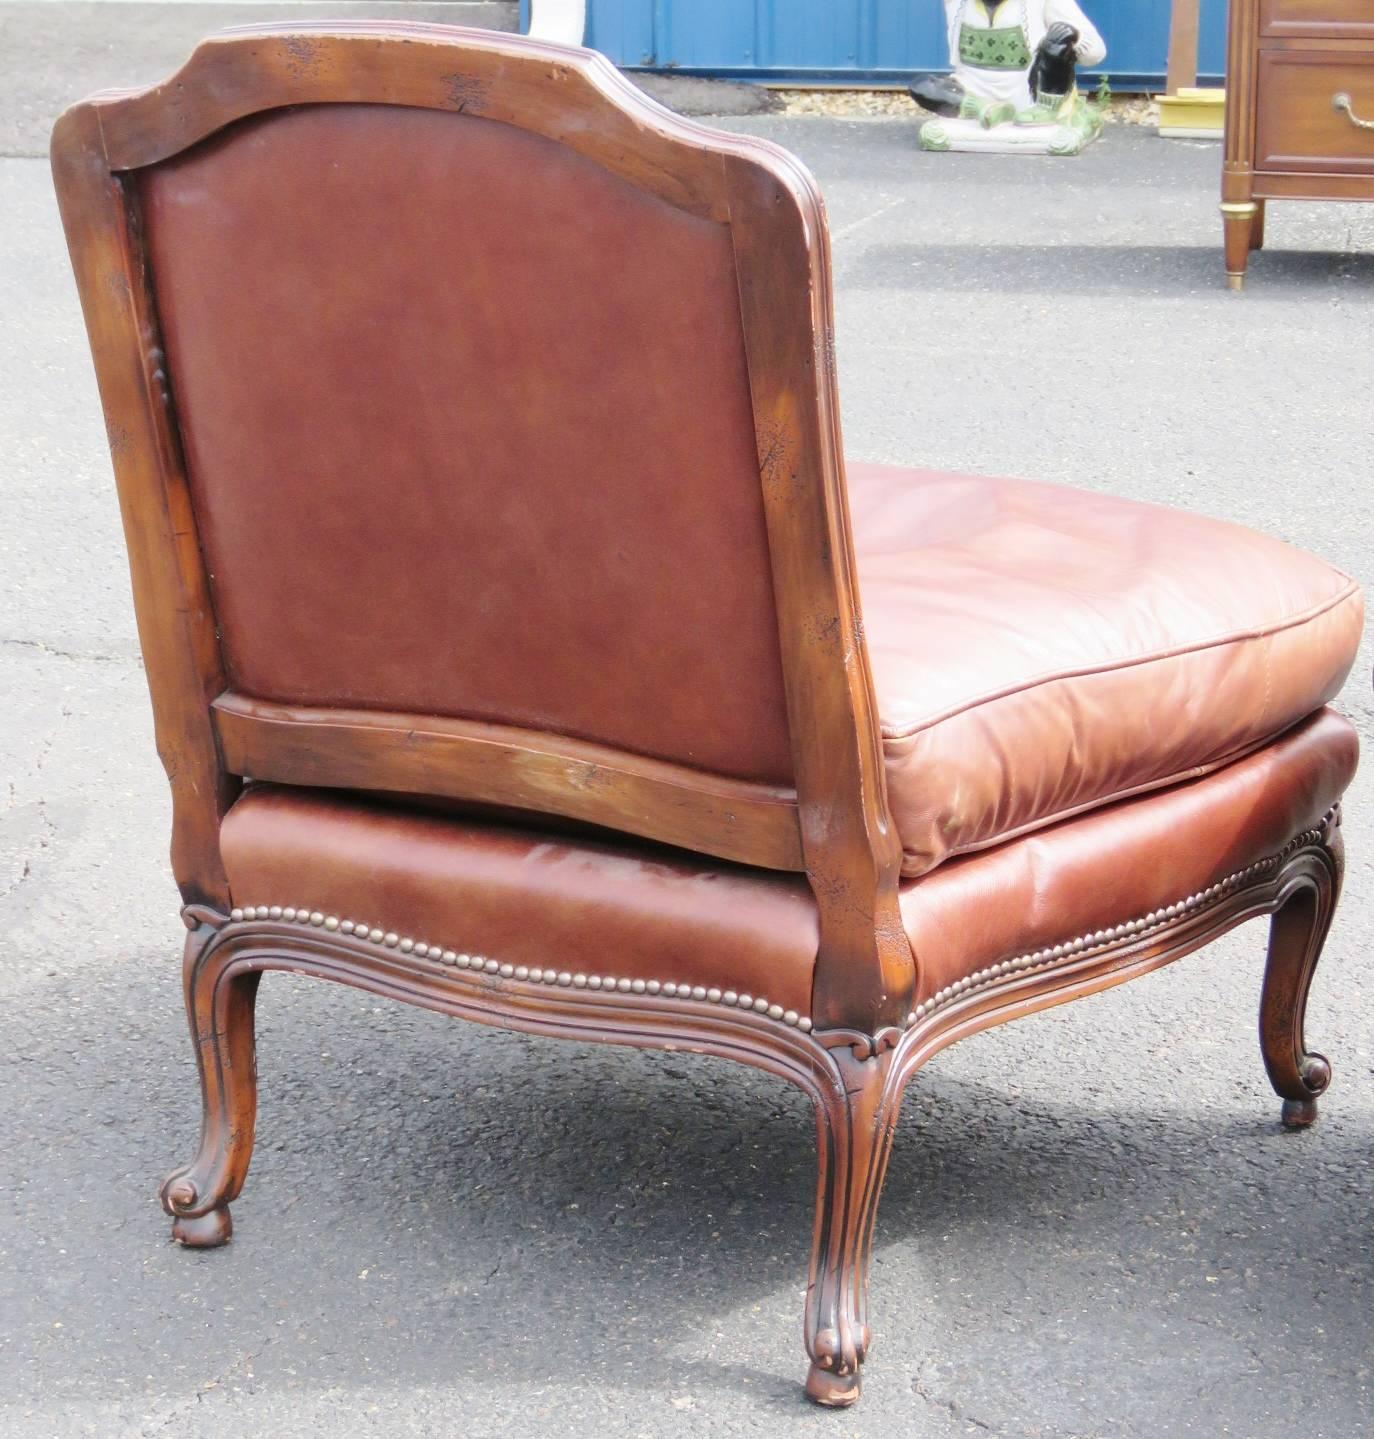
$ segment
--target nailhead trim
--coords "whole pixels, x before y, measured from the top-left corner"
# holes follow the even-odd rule
[[[519,966],[431,945],[362,923],[303,908],[275,906],[235,906],[229,916],[233,922],[267,919],[326,929],[452,967],[529,983],[687,999],[749,1010],[807,1033],[813,1028],[810,1018],[762,998],[719,988]],[[909,1028],[972,990],[982,989],[1011,974],[1035,972],[1097,952],[1124,939],[1148,934],[1215,902],[1255,876],[1276,869],[1294,850],[1320,841],[1322,831],[1314,828],[1299,835],[1278,853],[1261,860],[1180,901],[1131,920],[1052,946],[993,964],[942,989],[906,1015],[905,1025]]]
[[[729,990],[669,981],[634,979],[502,963],[494,959],[461,953],[359,922],[304,908],[273,906],[237,906],[229,912],[232,922],[269,920],[293,923],[348,935],[367,942],[461,970],[486,973],[526,983],[677,998],[746,1009],[807,1033],[813,1028],[811,1019],[764,998]]]
[[[1261,860],[1180,901],[1118,925],[1084,935],[1069,941],[997,963],[959,980],[939,991],[908,1014],[905,1022],[908,1029],[972,990],[983,988],[1011,974],[1043,970],[1111,946],[1123,939],[1137,937],[1154,931],[1185,915],[1198,911],[1217,901],[1257,875],[1274,870],[1295,850],[1320,840],[1321,830],[1310,830],[1300,835],[1276,854]]]

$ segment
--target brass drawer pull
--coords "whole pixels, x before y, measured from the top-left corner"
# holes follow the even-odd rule
[[[1336,111],[1345,113],[1352,123],[1360,129],[1374,130],[1374,120],[1362,119],[1355,114],[1351,95],[1345,92],[1339,92],[1332,97],[1332,106]]]

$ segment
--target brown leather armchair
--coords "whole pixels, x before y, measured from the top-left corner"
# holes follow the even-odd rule
[[[172,856],[188,930],[184,986],[205,1101],[201,1150],[161,1191],[176,1237],[192,1247],[223,1244],[250,1158],[255,1112],[253,1001],[263,970],[309,973],[481,1022],[552,1036],[700,1051],[755,1065],[803,1087],[817,1111],[819,1180],[805,1330],[812,1399],[852,1403],[867,1346],[866,1271],[875,1211],[903,1087],[931,1054],[967,1034],[1153,970],[1260,913],[1274,916],[1261,1008],[1262,1055],[1290,1126],[1311,1122],[1330,1067],[1303,1045],[1304,1002],[1341,882],[1338,803],[1358,760],[1352,727],[1325,707],[1351,666],[1363,617],[1357,586],[1314,558],[1227,524],[1059,487],[844,464],[839,435],[825,210],[805,169],[773,145],[701,129],[657,107],[597,55],[514,38],[413,25],[336,24],[230,32],[209,41],[164,85],[97,97],[66,112],[53,135],[53,167],[108,419],[160,752],[174,793]]]

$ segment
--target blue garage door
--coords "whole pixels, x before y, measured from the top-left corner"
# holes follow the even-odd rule
[[[622,65],[769,80],[851,81],[897,81],[914,71],[948,68],[942,0],[588,0],[588,42]],[[1169,6],[1166,0],[1079,0],[1107,40],[1109,55],[1102,68],[1118,88],[1162,82],[1166,64]],[[1203,0],[1199,71],[1204,77],[1219,78],[1224,68],[1225,0]]]

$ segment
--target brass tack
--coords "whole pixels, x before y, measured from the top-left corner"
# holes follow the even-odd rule
[[[763,1013],[767,1011],[769,1007],[768,1002],[765,998],[756,998],[753,1003],[753,1009],[757,1012]]]
[[[456,963],[457,956],[456,952],[450,949],[444,949],[440,957],[443,964],[452,965]]]
[[[753,1001],[752,997],[746,993],[741,993],[738,997],[738,1006],[743,1009],[752,1007]]]
[[[770,1017],[776,1020],[781,1019],[785,1011],[781,1005],[773,1004],[768,1007],[767,1012]]]
[[[231,908],[230,917],[233,922],[241,922],[244,918],[244,912],[241,907]]]
[[[812,1028],[812,1020],[808,1017],[801,1017],[798,1021],[798,1027],[805,1032],[810,1032]]]
[[[396,947],[402,952],[409,953],[414,950],[414,941],[408,938],[401,939]]]
[[[628,978],[622,978],[616,982],[616,987],[619,992],[630,992],[632,987],[631,982]]]
[[[336,916],[327,916],[324,922],[324,926],[328,931],[333,932],[337,931],[340,927],[340,922]]]
[[[722,991],[717,988],[709,988],[706,993],[706,999],[712,1003],[719,1003],[722,999]]]
[[[318,927],[322,925],[325,917],[323,913],[319,911],[312,911],[309,915],[309,922],[314,926]]]
[[[634,979],[631,984],[631,991],[638,994],[643,994],[646,989],[646,983],[641,979]]]
[[[570,986],[572,982],[572,976],[570,972],[562,971],[557,974],[556,981],[559,986],[566,987]]]
[[[282,907],[275,905],[268,908],[268,916],[272,919],[280,919],[282,915]]]
[[[656,980],[649,980],[646,985],[647,992],[652,995],[658,995],[662,988],[661,982]]]
[[[574,973],[572,980],[573,986],[579,988],[586,988],[588,981],[588,977],[583,973]]]
[[[678,988],[675,982],[668,982],[663,985],[663,992],[665,996],[673,997],[677,996]]]
[[[794,1010],[788,1010],[784,1011],[783,1018],[784,1022],[790,1026],[796,1026],[799,1019],[798,1013]]]
[[[510,978],[514,976],[515,970],[512,964],[507,963],[499,965],[498,971],[501,976],[506,978]]]
[[[288,906],[283,909],[282,914],[282,918],[288,921],[293,921],[296,917],[296,910],[292,907]]]
[[[587,983],[588,987],[594,990],[599,990],[602,986],[601,976],[593,975],[587,977]]]

